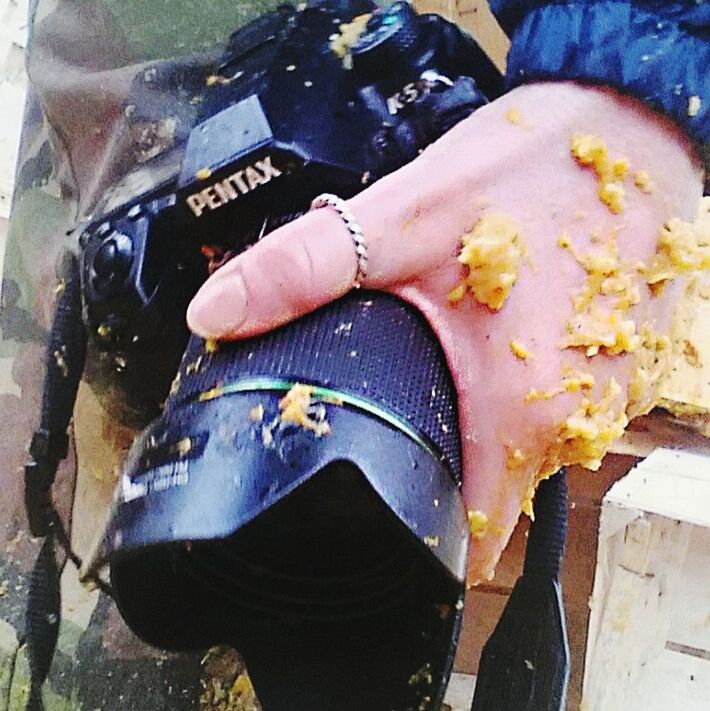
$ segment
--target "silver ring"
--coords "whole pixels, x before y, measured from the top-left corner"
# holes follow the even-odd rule
[[[336,195],[328,193],[323,193],[315,198],[311,204],[311,210],[317,209],[328,206],[333,208],[338,214],[343,221],[350,234],[355,247],[357,262],[357,269],[353,284],[353,288],[360,288],[366,276],[368,261],[367,244],[362,232],[362,228],[347,205],[346,201]]]

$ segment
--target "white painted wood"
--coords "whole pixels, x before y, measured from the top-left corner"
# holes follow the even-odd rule
[[[1,283],[1,278],[4,272],[4,261],[6,244],[9,225],[9,220],[5,217],[3,217],[0,211],[0,285]],[[2,209],[0,205],[0,210]],[[0,290],[1,292],[1,285]]]
[[[0,80],[0,220],[9,218],[10,202],[14,181],[16,157],[19,146],[20,132],[22,121],[25,93],[23,88]]]
[[[676,711],[697,711],[710,708],[710,510],[710,458],[704,454],[658,449],[612,487],[604,499],[600,524],[598,554],[588,633],[582,711]]]
[[[451,677],[444,701],[444,704],[450,706],[452,711],[470,711],[475,687],[476,676],[468,674],[454,673]]]
[[[26,46],[26,36],[28,9],[29,0],[0,0],[0,38],[7,38],[8,41],[16,44],[22,48]]]
[[[678,601],[678,581],[688,544],[691,526],[657,516],[636,518],[625,530],[624,543],[606,594],[597,597],[604,602],[591,613],[602,618],[596,625],[598,633],[589,653],[584,697],[585,711],[610,711],[641,708],[629,703],[629,699],[648,682],[648,675],[664,652],[674,606]]]
[[[690,648],[708,651],[708,661],[710,661],[710,612],[710,528],[696,527],[692,529],[688,552],[679,583],[678,597],[682,602],[675,610],[668,635],[668,641],[674,645],[680,645]]]
[[[633,688],[627,703],[624,707],[620,707],[618,711],[693,711],[707,711],[710,705],[710,661],[704,660],[665,649],[661,656],[649,671],[646,683]]]
[[[710,456],[683,451],[664,449],[658,449],[625,477],[613,485],[604,500],[606,504],[615,504],[623,508],[630,508],[653,513],[705,527],[710,527]]]

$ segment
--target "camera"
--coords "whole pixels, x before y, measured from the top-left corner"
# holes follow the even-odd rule
[[[176,95],[192,97],[170,108],[150,99],[162,67],[148,68],[134,83],[130,117],[136,127],[169,124],[176,144],[168,157],[145,145],[146,161],[167,177],[126,201],[126,182],[106,197],[101,218],[79,228],[80,298],[88,339],[85,374],[112,414],[141,427],[154,417],[135,442],[123,469],[110,518],[81,574],[92,579],[108,564],[114,598],[127,624],[145,641],[165,649],[193,649],[220,642],[232,643],[244,656],[259,698],[267,711],[438,710],[453,663],[463,607],[468,528],[460,493],[461,459],[456,394],[441,346],[422,315],[394,296],[360,290],[262,337],[216,347],[188,334],[184,323],[187,304],[208,274],[273,230],[303,214],[316,196],[326,191],[347,198],[416,157],[428,145],[504,89],[499,73],[472,39],[438,15],[418,15],[405,1],[378,8],[370,2],[325,0],[298,9],[285,5],[234,33],[211,74],[172,78]],[[301,417],[285,417],[285,406],[297,398]]]
[[[216,262],[238,252],[308,209],[311,200],[325,190],[349,198],[378,178],[405,164],[471,111],[502,92],[502,79],[495,68],[473,40],[437,15],[418,16],[404,1],[377,12],[371,3],[320,2],[299,11],[286,5],[234,33],[213,75],[163,78],[179,87],[191,83],[193,100],[167,108],[151,96],[151,87],[161,85],[160,69],[147,69],[136,79],[128,105],[135,108],[130,119],[135,126],[154,125],[166,116],[177,116],[177,140],[183,152],[179,174],[154,187],[148,194],[135,195],[80,231],[82,283],[90,345],[86,376],[107,401],[107,407],[129,423],[141,426],[160,411],[188,339],[183,319],[187,304],[208,274],[208,255]],[[359,13],[361,33],[346,51],[337,42],[350,31],[353,13]],[[195,119],[185,113],[194,106],[199,98]]]

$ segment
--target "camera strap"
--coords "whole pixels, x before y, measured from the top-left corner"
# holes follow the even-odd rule
[[[534,501],[534,519],[530,525],[522,574],[516,583],[496,627],[483,648],[480,660],[471,711],[561,711],[565,708],[569,675],[569,648],[560,585],[560,575],[567,531],[567,493],[566,472],[563,467],[552,477],[540,483]]]
[[[69,537],[52,500],[51,491],[60,462],[67,457],[69,440],[67,433],[72,416],[84,367],[87,339],[82,319],[81,287],[78,262],[75,255],[66,253],[62,259],[55,312],[46,352],[40,424],[31,441],[29,449],[31,459],[25,468],[25,506],[31,534],[44,539],[31,574],[26,612],[26,642],[31,676],[30,690],[26,711],[43,711],[41,689],[49,671],[58,639],[61,605],[60,581],[63,565],[57,561],[62,552],[79,569],[81,560],[72,549]],[[93,583],[105,593],[110,594],[109,586],[97,578]]]

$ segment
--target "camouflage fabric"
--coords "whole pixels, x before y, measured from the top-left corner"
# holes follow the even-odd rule
[[[141,171],[143,159],[173,150],[176,132],[189,130],[205,79],[229,34],[247,21],[278,4],[277,0],[243,1],[205,0],[198,5],[186,0],[36,0],[30,5],[28,72],[30,80],[10,228],[4,264],[0,310],[0,542],[0,711],[24,709],[29,691],[29,668],[24,641],[28,577],[41,543],[29,536],[24,512],[22,471],[27,459],[27,445],[39,421],[46,341],[51,325],[56,286],[55,266],[63,250],[76,248],[66,233],[78,220],[99,210],[108,187],[124,181],[124,197],[155,180],[149,171]],[[145,646],[129,632],[109,598],[81,587],[75,567],[62,561],[62,612],[58,648],[43,694],[47,711],[132,709],[136,711],[207,709],[254,711],[259,708],[238,654],[225,648],[188,655],[167,654]],[[77,552],[83,557],[100,528],[115,484],[116,471],[135,433],[117,425],[88,389],[82,385],[73,423],[70,454],[58,472],[53,496]],[[147,114],[153,114],[138,133],[129,129],[127,118],[135,108],[128,99],[136,84],[146,87]],[[195,92],[176,95],[174,77],[195,76]],[[174,169],[180,159],[178,154],[166,161],[167,170]]]

